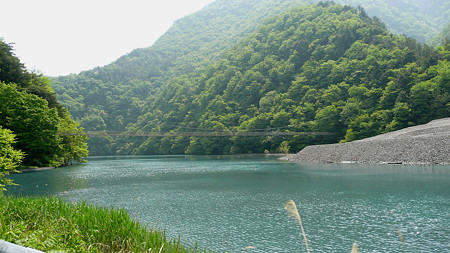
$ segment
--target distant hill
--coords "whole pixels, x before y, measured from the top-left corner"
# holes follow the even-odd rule
[[[161,110],[161,106],[176,100],[180,104],[186,104],[194,97],[188,97],[183,100],[176,97],[178,86],[187,81],[186,85],[206,74],[205,67],[221,60],[245,38],[257,29],[267,17],[275,16],[285,11],[314,1],[292,0],[271,1],[267,0],[238,0],[226,1],[218,0],[197,13],[178,20],[153,46],[143,49],[138,49],[122,57],[110,65],[73,75],[53,79],[55,89],[59,95],[58,99],[65,105],[87,130],[104,131],[119,131],[144,128],[142,121],[153,122],[153,130],[158,129],[159,120],[165,118],[170,122],[174,116],[173,126],[180,121],[181,115],[173,116],[178,112]],[[391,20],[387,17],[389,27],[402,33],[408,33],[406,28],[411,26],[422,29],[411,29],[414,33],[422,30],[427,33],[436,33],[442,23],[448,16],[444,15],[447,5],[446,1],[433,1],[433,5],[436,9],[429,10],[423,7],[425,1],[341,1],[356,5],[360,4],[367,8],[369,15],[377,11],[381,14],[392,13]],[[102,154],[146,152],[143,148],[136,147],[137,143],[106,137],[95,137],[90,140],[90,149],[92,154]],[[187,141],[183,140],[184,144],[170,152],[183,153]],[[411,47],[421,47],[411,40]],[[167,149],[158,147],[156,153]],[[382,11],[389,7],[390,12]],[[424,35],[421,41],[430,35]]]
[[[446,0],[338,0],[334,2],[344,4],[348,4],[354,6],[360,5],[366,10],[369,15],[378,17],[386,24],[388,29],[394,33],[400,35],[404,34],[408,36],[416,39],[421,42],[424,42],[431,39],[438,34],[446,25],[450,23],[450,1]]]
[[[436,47],[439,46],[444,45],[449,39],[450,41],[450,24],[447,25],[447,26],[443,28],[439,35],[428,41],[429,44]]]

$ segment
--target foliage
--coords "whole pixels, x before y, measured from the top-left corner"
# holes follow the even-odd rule
[[[134,131],[138,128],[143,131],[154,130],[176,130],[173,126],[200,116],[192,114],[183,116],[176,111],[188,112],[194,110],[188,107],[191,96],[190,83],[201,79],[203,75],[211,75],[211,72],[201,72],[205,67],[221,61],[226,51],[232,49],[255,30],[266,18],[275,16],[292,8],[320,1],[318,0],[218,0],[196,13],[179,20],[151,47],[135,50],[109,65],[81,73],[52,79],[53,85],[58,93],[58,98],[69,110],[82,127],[90,131]],[[447,15],[448,1],[440,0],[431,2],[422,0],[399,1],[377,0],[336,0],[339,3],[365,7],[368,15],[376,15],[387,23],[387,27],[400,34],[406,34],[414,36],[422,41],[436,35],[443,24],[448,23],[450,15]],[[107,136],[90,138],[89,143],[91,154],[95,155],[121,153],[125,154],[136,153],[170,153],[188,149],[189,141],[184,138],[169,150],[168,145],[161,147],[159,138],[154,138],[157,143],[143,142],[139,139],[123,139]],[[264,64],[276,64],[280,60],[276,57],[284,57],[291,52],[285,50],[283,55],[261,53],[257,55],[250,51],[258,52],[263,48],[241,49],[241,55],[234,60],[260,62],[264,57],[268,57]],[[237,104],[232,104],[225,98],[216,97],[209,109],[215,108],[224,112],[234,110],[233,116],[227,112],[228,125],[239,125],[241,113],[236,112]],[[286,77],[283,83],[286,87],[290,85],[290,78],[295,75],[299,64],[296,58],[309,57],[297,49],[297,54],[292,56],[291,61],[298,65],[287,63],[276,70],[277,75]],[[168,111],[153,108],[154,104],[161,101],[167,104],[167,98],[173,108],[172,114],[162,115]],[[323,44],[313,55],[318,59],[334,48],[328,47],[320,39],[316,43]],[[255,82],[251,88],[256,91],[260,82],[265,82],[260,74],[265,75],[264,71],[256,70],[254,74]],[[238,82],[239,71],[230,67],[224,75]],[[202,138],[194,138],[196,145],[191,145],[190,152],[199,153],[201,149]],[[249,98],[249,104],[255,104],[259,97],[241,96],[238,105]],[[263,98],[261,102],[262,109],[270,108],[270,100]],[[366,17],[366,11],[359,7],[355,11]],[[294,29],[289,22],[279,28]],[[267,39],[288,35],[289,31],[283,35],[272,34]],[[277,142],[266,146],[271,149],[276,149]],[[273,93],[271,99],[280,98],[281,94]],[[310,98],[317,89],[313,87],[308,94]],[[371,90],[372,100],[376,99],[376,92]],[[160,119],[166,122],[165,127],[161,128]],[[253,141],[260,142],[262,138],[249,138]],[[293,46],[292,38],[285,46]],[[162,88],[170,85],[177,87],[173,89]],[[188,86],[179,91],[178,86]],[[355,103],[348,105],[355,110]],[[146,127],[142,126],[142,121],[146,121]],[[376,65],[372,75],[376,75]],[[307,107],[309,111],[317,108]],[[299,45],[307,42],[300,40]],[[241,92],[238,88],[232,92]],[[214,148],[207,152],[215,152]],[[377,26],[383,26],[379,21]],[[272,69],[271,65],[265,67]],[[272,141],[266,140],[268,144]]]
[[[53,198],[28,198],[0,197],[0,238],[10,242],[44,251],[85,252],[205,252],[194,248],[188,248],[180,244],[179,240],[169,240],[164,233],[153,230],[149,230],[130,218],[128,214],[122,209],[117,210],[106,208],[96,207],[86,203],[74,204],[68,204],[59,199]]]
[[[438,51],[411,38],[391,34],[380,20],[369,16],[375,10],[370,1],[347,1],[353,5],[364,5],[368,10],[324,2],[312,6],[293,8],[313,1],[248,1],[235,0],[231,1],[217,1],[196,14],[181,19],[150,48],[137,50],[105,67],[54,79],[55,86],[60,93],[59,97],[86,129],[98,131],[155,132],[182,132],[206,129],[213,132],[234,131],[309,131],[334,132],[333,136],[259,137],[178,137],[120,138],[108,136],[92,138],[91,145],[92,154],[222,154],[276,152],[282,143],[293,151],[297,151],[306,145],[354,140],[448,116],[446,81],[447,50]],[[421,11],[443,22],[449,18],[439,9],[419,8],[425,4],[418,0],[398,5],[391,1],[376,0],[376,6],[391,10],[390,17],[422,20]],[[408,6],[407,15],[397,15],[402,6]],[[433,7],[447,6],[446,1],[435,1]],[[388,27],[397,22],[390,20]],[[434,113],[424,113],[432,108]]]
[[[450,2],[446,0],[436,0],[432,1],[426,0],[337,0],[334,2],[342,4],[348,4],[355,7],[357,6],[361,6],[366,10],[369,15],[377,17],[384,22],[389,30],[396,34],[403,34],[416,39],[421,42],[425,42],[438,34],[450,20]]]
[[[441,46],[442,46],[448,43],[447,41],[450,40],[450,23],[448,23],[448,25],[442,29],[440,33],[436,36],[427,42],[429,44],[436,47]]]
[[[294,152],[308,144],[355,140],[448,116],[448,72],[448,61],[434,49],[409,38],[390,34],[378,19],[370,18],[358,9],[328,3],[295,9],[269,19],[233,49],[226,52],[214,63],[191,74],[179,76],[160,86],[158,94],[150,95],[144,114],[129,130],[134,132],[139,130],[150,131],[173,131],[176,123],[180,132],[187,128],[195,128],[222,131],[257,131],[264,130],[333,132],[334,136],[322,137],[244,137],[220,138],[192,137],[185,147],[186,152],[192,154],[228,154],[254,152],[261,153],[266,150],[276,151],[288,145]],[[171,144],[159,145],[161,140],[151,139],[134,148],[143,153],[171,153]]]
[[[73,161],[81,162],[83,157],[87,156],[86,137],[76,122],[72,120],[68,111],[56,100],[56,96],[50,83],[49,79],[36,74],[27,72],[23,65],[14,55],[10,45],[0,40],[0,127],[10,130],[17,136],[17,142],[13,144],[14,148],[22,151],[25,155],[23,161],[23,165],[34,166],[58,166],[67,164]],[[71,136],[58,135],[65,132],[71,132]]]
[[[60,164],[67,165],[73,162],[85,162],[84,158],[88,156],[87,141],[88,139],[82,128],[79,127],[79,123],[72,120],[71,116],[67,109],[65,108],[59,111],[60,121],[58,132],[61,133],[71,133],[67,135],[58,135],[58,143],[60,152],[58,154],[59,158],[58,159]]]
[[[16,85],[7,85],[0,82],[0,92],[2,95],[0,99],[0,110],[1,116],[0,121],[0,125],[13,131],[17,136],[18,141],[15,147],[21,150],[27,154],[24,160],[24,164],[31,164],[41,166],[54,163],[57,158],[58,141],[57,133],[59,120],[56,109],[50,109],[45,100],[40,98],[35,95],[25,92],[18,91]]]
[[[23,153],[18,150],[14,149],[13,145],[15,142],[15,136],[9,129],[3,129],[0,125],[0,192],[6,190],[3,188],[7,185],[13,185],[12,180],[4,177],[8,175],[11,172],[16,172],[16,168],[19,164],[23,157]]]

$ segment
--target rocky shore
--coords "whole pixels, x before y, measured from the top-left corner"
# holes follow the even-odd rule
[[[360,140],[347,143],[309,146],[298,153],[280,159],[305,163],[354,163],[377,164],[450,164],[450,118],[446,118],[432,121],[427,124],[411,127],[396,131]]]

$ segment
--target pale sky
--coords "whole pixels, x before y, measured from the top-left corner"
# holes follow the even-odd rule
[[[49,76],[65,75],[91,69],[95,67],[109,64],[121,56],[130,52],[134,49],[151,46],[176,20],[199,10],[215,0],[1,0],[0,23],[0,36],[8,43],[14,43],[15,54],[19,57],[29,70],[37,71]]]

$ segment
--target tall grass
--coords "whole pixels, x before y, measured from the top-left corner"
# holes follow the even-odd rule
[[[0,196],[0,238],[10,242],[44,251],[57,250],[63,250],[69,252],[181,252],[206,252],[195,248],[189,248],[182,245],[179,240],[168,240],[164,233],[149,229],[132,220],[123,209],[112,209],[93,206],[85,203],[75,204],[68,204],[58,198],[37,198],[33,197],[21,198]]]

